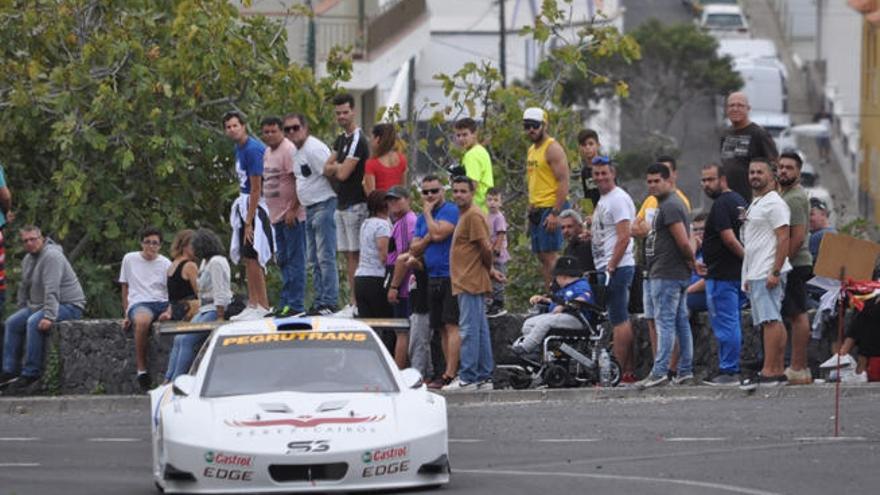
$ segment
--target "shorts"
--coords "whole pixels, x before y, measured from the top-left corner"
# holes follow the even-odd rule
[[[130,321],[134,321],[134,315],[139,312],[146,312],[151,314],[151,321],[156,321],[161,314],[169,308],[169,302],[165,301],[155,301],[153,302],[143,302],[132,304],[127,311],[127,317]]]
[[[430,278],[428,283],[429,295],[429,301],[430,325],[432,329],[440,329],[446,324],[459,325],[459,308],[457,298],[452,295],[450,278]]]
[[[608,313],[608,318],[611,324],[615,326],[629,321],[629,315],[628,310],[630,289],[635,271],[635,266],[623,266],[617,268],[611,277],[610,283],[604,287],[605,306]],[[599,277],[599,284],[605,284],[605,275],[603,271]]]
[[[780,283],[772,289],[766,288],[766,279],[748,280],[749,290],[748,294],[751,306],[751,312],[753,324],[757,326],[767,322],[782,321],[781,309],[783,296],[785,291],[787,273],[783,273],[780,278]]]
[[[787,275],[785,290],[781,310],[782,316],[789,318],[794,317],[807,311],[807,281],[812,278],[812,267],[808,266],[796,266]]]
[[[386,318],[393,316],[393,310],[387,299],[387,292],[384,287],[384,277],[362,276],[356,276],[354,279],[354,286],[356,302],[358,310],[358,316],[362,318]]]
[[[243,217],[241,220],[241,228],[238,228],[234,234],[238,236],[240,249],[240,256],[245,259],[259,259],[258,254],[254,248],[253,244],[245,241],[244,228],[246,222]],[[262,228],[262,234],[268,239],[270,247],[274,243],[272,226],[268,214],[264,208],[258,205],[255,213],[259,217]],[[254,236],[261,234],[255,231]]]
[[[534,208],[529,214],[529,230],[528,234],[531,239],[531,250],[533,253],[556,252],[561,250],[563,238],[561,230],[558,226],[554,232],[548,232],[543,225],[545,219],[551,213],[552,208]]]
[[[650,286],[650,279],[644,278],[642,283],[643,307],[643,313],[645,319],[656,319],[655,311],[653,303],[653,298],[651,297]]]
[[[359,244],[360,226],[368,216],[367,203],[357,203],[343,210],[336,210],[334,213],[334,219],[336,224],[337,240],[337,252],[359,252],[360,248]]]

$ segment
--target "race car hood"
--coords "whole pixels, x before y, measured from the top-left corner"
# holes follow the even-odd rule
[[[269,394],[210,399],[188,404],[181,404],[180,410],[189,418],[201,418],[193,432],[203,441],[207,438],[208,444],[248,452],[285,452],[291,441],[305,440],[345,438],[346,447],[358,449],[377,444],[377,440],[408,435],[406,426],[400,422],[399,398],[389,394],[347,394],[342,398],[330,394],[273,393]],[[166,415],[166,421],[174,421]],[[187,420],[190,428],[195,426]]]

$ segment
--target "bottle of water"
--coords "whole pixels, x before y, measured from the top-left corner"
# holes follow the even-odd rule
[[[600,352],[599,359],[599,367],[600,383],[602,387],[611,387],[611,374],[610,365],[611,367],[610,357],[607,350],[603,348]]]

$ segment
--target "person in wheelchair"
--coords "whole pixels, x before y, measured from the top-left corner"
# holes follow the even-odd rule
[[[567,303],[577,300],[592,303],[593,299],[591,286],[583,274],[578,260],[570,256],[562,256],[557,261],[553,269],[555,291],[551,297],[543,295],[535,295],[530,298],[530,305],[547,305],[547,312],[533,316],[525,320],[522,329],[522,335],[512,345],[513,352],[519,355],[531,355],[537,352],[549,331],[554,328],[581,329],[585,326],[572,312],[577,311],[583,311],[586,318],[590,317],[584,306],[573,306]]]

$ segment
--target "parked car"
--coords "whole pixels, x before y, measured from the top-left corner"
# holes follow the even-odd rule
[[[787,79],[787,69],[779,56],[777,49],[773,40],[767,39],[752,39],[730,38],[718,39],[718,47],[717,52],[719,56],[729,56],[736,61],[745,60],[758,60],[764,63],[772,64],[781,70],[785,79]]]
[[[682,4],[694,15],[699,16],[702,12],[705,6],[715,4],[738,5],[738,0],[682,0]]]
[[[774,138],[780,136],[784,130],[791,125],[791,119],[787,112],[787,95],[786,82],[782,72],[778,66],[770,61],[761,59],[749,60],[738,59],[734,61],[733,67],[739,74],[745,83],[742,90],[748,98],[750,106],[750,120],[760,125],[768,130]],[[723,127],[729,125],[724,112],[724,101],[719,99],[717,108],[719,125]]]
[[[715,38],[736,37],[749,37],[750,32],[747,19],[741,8],[737,5],[714,4],[704,5],[701,17],[695,21],[700,28]]]

